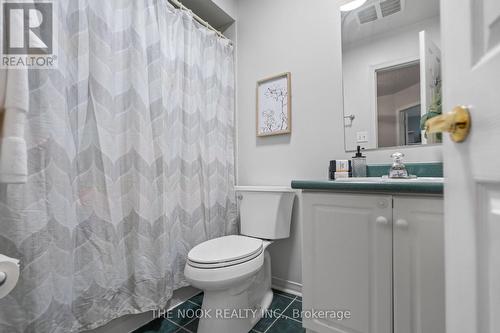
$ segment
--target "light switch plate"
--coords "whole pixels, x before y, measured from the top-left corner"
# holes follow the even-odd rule
[[[364,143],[368,142],[368,132],[364,131],[360,132],[357,132],[356,135],[357,139],[357,143]]]

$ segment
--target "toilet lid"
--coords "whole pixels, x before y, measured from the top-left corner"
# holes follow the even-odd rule
[[[261,253],[263,249],[263,240],[244,236],[232,235],[218,238],[207,241],[196,246],[188,253],[188,258],[192,263],[205,264],[210,264],[227,263],[244,259],[254,256]]]

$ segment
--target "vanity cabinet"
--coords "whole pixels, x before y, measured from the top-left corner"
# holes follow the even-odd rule
[[[343,311],[343,315],[350,314],[350,318],[340,320],[336,312],[315,316],[304,316],[302,325],[313,332],[358,333],[445,333],[443,204],[442,197],[420,197],[366,194],[352,194],[306,191],[302,193],[303,211],[303,310]]]
[[[393,197],[393,204],[393,242],[394,326],[394,333],[445,333],[445,277],[444,254],[444,227],[443,200],[438,198]]]

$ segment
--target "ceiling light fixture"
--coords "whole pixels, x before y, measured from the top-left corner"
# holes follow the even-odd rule
[[[360,7],[365,4],[367,0],[343,0],[345,1],[341,1],[340,10],[344,12],[351,11],[356,9]]]

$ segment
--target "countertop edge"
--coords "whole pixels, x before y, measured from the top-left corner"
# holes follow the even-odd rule
[[[418,194],[443,195],[444,191],[444,184],[440,183],[378,183],[352,183],[338,182],[326,180],[292,180],[291,185],[292,189],[309,190],[336,191],[343,192],[385,193],[400,194]]]

